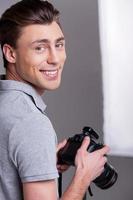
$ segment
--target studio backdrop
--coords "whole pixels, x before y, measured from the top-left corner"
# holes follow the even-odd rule
[[[100,37],[101,51],[102,61],[103,77],[103,81],[104,119],[104,137],[105,141],[111,148],[111,154],[115,155],[124,156],[133,156],[133,0],[99,0],[99,19]]]

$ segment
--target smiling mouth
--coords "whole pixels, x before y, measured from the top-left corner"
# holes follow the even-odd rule
[[[45,77],[49,79],[53,79],[57,78],[58,74],[58,70],[40,70],[41,74],[42,72],[44,76],[45,74]]]

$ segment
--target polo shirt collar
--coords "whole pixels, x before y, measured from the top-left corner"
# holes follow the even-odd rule
[[[46,106],[43,100],[42,99],[41,95],[38,94],[34,88],[30,85],[19,81],[9,80],[0,80],[0,90],[14,90],[23,92],[32,97],[33,100],[37,108],[41,110],[43,112],[45,111],[46,107]]]

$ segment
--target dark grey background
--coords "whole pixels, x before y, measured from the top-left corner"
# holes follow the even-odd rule
[[[89,125],[99,132],[101,141],[103,138],[103,107],[102,84],[102,73],[99,41],[98,18],[98,4],[97,0],[54,0],[52,1],[61,12],[61,19],[66,39],[67,47],[67,59],[63,74],[61,87],[57,90],[52,92],[46,92],[44,99],[47,105],[47,113],[52,121],[57,133],[59,141],[80,132],[83,126]],[[114,199],[121,200],[133,200],[132,186],[133,172],[132,174],[133,164],[133,158],[116,157],[110,156],[108,159],[111,164],[117,169],[119,176],[117,183],[111,188],[105,191],[101,190],[92,183],[92,189],[95,197],[88,197],[88,199],[102,200],[106,199],[110,200]],[[63,190],[66,188],[75,170],[71,169],[63,175]],[[2,13],[4,9],[16,1],[10,0],[2,0],[0,3],[0,12]]]

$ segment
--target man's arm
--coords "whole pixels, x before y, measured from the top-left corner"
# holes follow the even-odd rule
[[[58,199],[57,194],[57,189],[56,184],[54,180],[52,180],[50,181],[35,182],[29,183],[24,183],[23,186],[23,190],[24,200],[56,200]],[[72,181],[65,193],[63,195],[61,199],[62,200],[82,200],[84,195],[87,188],[83,186],[83,180],[78,180],[75,176]]]
[[[91,153],[87,152],[87,148],[89,144],[89,139],[85,138],[80,148],[77,153],[76,157],[75,162],[76,167],[75,174],[70,184],[67,189],[64,193],[61,198],[61,200],[82,200],[87,189],[91,182],[97,177],[101,174],[104,169],[104,164],[106,163],[107,159],[104,155],[108,152],[109,148],[107,147],[106,146],[99,150],[95,151]],[[24,198],[24,200],[57,200],[57,191],[56,182],[53,180],[49,181],[45,181],[32,183],[27,183],[23,184]]]
[[[24,200],[57,200],[57,188],[55,180],[50,180],[48,181],[41,181],[35,182],[23,183],[23,190]]]

